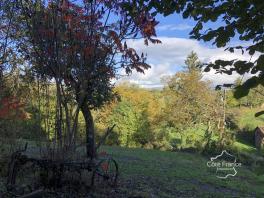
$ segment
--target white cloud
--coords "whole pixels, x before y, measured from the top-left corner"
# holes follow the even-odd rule
[[[167,63],[159,64],[150,64],[151,66],[151,68],[145,71],[145,74],[139,73],[135,71],[134,70],[131,76],[128,76],[124,77],[118,81],[120,81],[120,82],[124,81],[128,81],[132,83],[140,85],[143,87],[150,87],[148,88],[156,87],[160,87],[162,86],[160,80],[163,76],[172,75],[175,73],[169,70],[171,70],[171,64]]]
[[[245,80],[253,76],[251,75],[253,74],[246,74],[242,76],[237,73],[233,73],[232,75],[222,74],[215,74],[215,71],[211,70],[210,72],[204,72],[203,78],[202,80],[208,81],[212,82],[213,86],[225,84],[230,84],[234,83],[234,82],[237,78],[242,77],[244,81]]]
[[[250,56],[246,54],[242,55],[242,54],[238,52],[232,53],[225,51],[224,52],[224,48],[214,48],[203,45],[197,41],[189,39],[179,38],[159,37],[161,38],[157,38],[162,41],[162,44],[150,44],[149,46],[145,46],[143,40],[136,40],[127,42],[129,46],[141,53],[143,52],[148,54],[147,63],[151,64],[151,69],[145,71],[145,74],[134,72],[131,76],[122,78],[119,82],[124,80],[128,81],[133,82],[142,86],[148,87],[155,86],[161,86],[160,79],[162,76],[174,74],[177,71],[181,70],[182,66],[185,66],[184,61],[189,53],[193,51],[197,53],[200,60],[205,63],[212,62],[218,59],[228,60],[237,59],[249,61],[250,60]],[[240,75],[236,74],[232,75],[233,76],[227,75],[215,74],[213,70],[209,72],[204,74],[204,80],[210,80],[214,85],[226,83],[232,83]],[[251,60],[257,59],[254,56]]]
[[[193,28],[193,26],[186,24],[168,24],[166,25],[159,25],[157,26],[157,30],[162,31],[173,31],[177,30],[181,31],[185,30],[189,30]]]

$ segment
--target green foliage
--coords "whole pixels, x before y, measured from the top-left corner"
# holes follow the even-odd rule
[[[118,138],[121,146],[124,146],[131,147],[135,146],[135,142],[133,139],[134,134],[137,132],[139,123],[138,122],[139,115],[138,114],[133,107],[128,101],[123,101],[118,104],[118,105],[114,110],[111,118],[112,123],[117,125],[118,134]]]
[[[107,128],[106,123],[111,127],[114,123],[116,126],[114,132],[115,135],[110,136],[110,140],[107,141],[112,143],[114,142],[119,145],[128,147],[145,146],[152,140],[152,135],[153,135],[150,131],[150,126],[148,108],[148,102],[143,100],[139,102],[138,99],[140,98],[130,98],[131,94],[137,93],[141,95],[141,92],[145,93],[145,91],[138,88],[128,85],[116,88],[120,90],[120,101],[116,101],[116,103],[112,107],[109,103],[109,106],[99,110],[98,115],[95,112],[95,118],[98,128]],[[107,109],[107,108],[111,108],[111,112]],[[100,118],[97,122],[97,120],[100,116]]]
[[[245,49],[250,55],[254,55],[256,53],[260,53],[260,55],[256,62],[252,62],[236,60],[229,64],[220,64],[224,62],[216,62],[210,66],[219,71],[226,73],[230,75],[234,71],[242,75],[249,72],[253,74],[260,73],[259,77],[253,77],[246,81],[243,85],[238,87],[235,97],[240,98],[247,95],[250,92],[247,90],[254,88],[258,85],[263,83],[263,76],[261,67],[263,64],[263,48],[261,46],[263,42],[263,22],[262,18],[264,13],[257,8],[264,6],[263,2],[262,0],[251,2],[243,1],[225,2],[221,3],[209,1],[196,1],[188,4],[188,7],[182,12],[187,16],[192,17],[197,20],[197,24],[203,24],[210,20],[214,22],[218,17],[224,19],[224,23],[218,29],[209,29],[205,30],[202,28],[194,28],[191,33],[193,38],[206,41],[214,41],[217,47],[225,47],[233,36],[234,37],[237,31],[240,40],[245,41],[254,41],[254,44],[250,44],[245,47],[237,46],[228,48],[229,52],[234,52],[234,50],[242,50],[243,54]],[[228,66],[233,65],[233,68]],[[192,11],[195,10],[195,13]],[[202,8],[206,7],[206,9]]]
[[[201,72],[198,68],[199,62],[197,55],[193,52],[186,58],[186,71],[179,72],[173,76],[169,77],[164,80],[165,86],[163,90],[154,91],[150,90],[146,90],[130,84],[122,84],[116,87],[115,91],[119,94],[120,100],[115,101],[94,112],[96,125],[99,131],[102,131],[109,126],[116,125],[115,131],[109,138],[107,143],[130,147],[141,147],[165,150],[175,150],[193,148],[202,150],[205,145],[205,141],[212,138],[217,135],[206,136],[207,126],[210,122],[210,132],[213,131],[217,134],[217,122],[221,113],[219,109],[219,103],[217,93],[210,88],[210,83],[202,81],[202,76]]]

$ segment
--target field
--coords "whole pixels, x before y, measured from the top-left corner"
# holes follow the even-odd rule
[[[234,177],[223,179],[216,178],[215,169],[207,167],[207,162],[210,158],[205,157],[195,153],[175,152],[169,152],[152,150],[138,149],[131,149],[116,147],[104,147],[103,150],[111,154],[119,163],[121,173],[118,187],[110,193],[113,197],[172,197],[224,197],[254,197],[263,197],[264,193],[263,184],[264,180],[264,176],[258,176],[248,167],[242,164],[242,168],[238,168],[238,174]],[[109,192],[102,192],[101,190],[97,189],[94,193],[98,195],[107,197]]]
[[[224,197],[255,197],[264,197],[264,191],[263,187],[264,179],[264,175],[258,175],[252,170],[251,166],[247,166],[243,163],[241,168],[237,168],[237,175],[226,179],[220,179],[216,177],[215,169],[207,167],[207,162],[211,156],[206,157],[197,153],[177,152],[173,152],[141,149],[139,148],[133,149],[118,147],[103,146],[101,150],[106,152],[116,159],[119,165],[120,173],[117,188],[111,188],[107,187],[103,184],[97,186],[91,190],[88,197],[98,197],[151,198],[198,197]],[[4,181],[2,177],[2,187],[3,189]]]

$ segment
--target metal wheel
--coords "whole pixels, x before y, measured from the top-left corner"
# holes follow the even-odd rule
[[[117,182],[118,174],[118,166],[117,162],[113,159],[112,158],[108,158],[106,159],[102,159],[97,165],[94,171],[93,171],[91,184],[92,186],[100,184],[101,185],[103,184],[107,184],[111,186],[115,186]]]

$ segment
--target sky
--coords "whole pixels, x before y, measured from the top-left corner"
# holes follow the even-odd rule
[[[160,80],[163,76],[173,75],[177,72],[182,70],[184,65],[184,61],[190,52],[193,51],[197,53],[200,61],[204,63],[213,62],[218,59],[228,60],[237,59],[250,61],[250,56],[246,54],[243,55],[239,52],[232,53],[224,51],[225,48],[217,48],[210,43],[201,42],[189,38],[189,33],[195,24],[194,20],[188,19],[183,19],[178,13],[167,17],[159,15],[156,20],[160,22],[156,27],[158,40],[161,40],[162,44],[150,44],[149,46],[145,46],[143,40],[138,40],[130,41],[127,43],[141,54],[141,52],[147,53],[147,63],[151,65],[151,69],[149,69],[143,74],[133,72],[130,76],[121,78],[118,82],[128,81],[137,84],[142,87],[149,88],[159,88],[163,86]],[[234,74],[231,76],[222,74],[215,74],[215,71],[211,71],[203,74],[203,80],[210,80],[213,86],[225,83],[231,83],[240,76],[238,74]],[[205,27],[216,27],[222,24],[219,21],[214,24],[205,24]],[[236,37],[231,40],[231,44],[242,44]],[[247,74],[244,78],[248,78]]]

